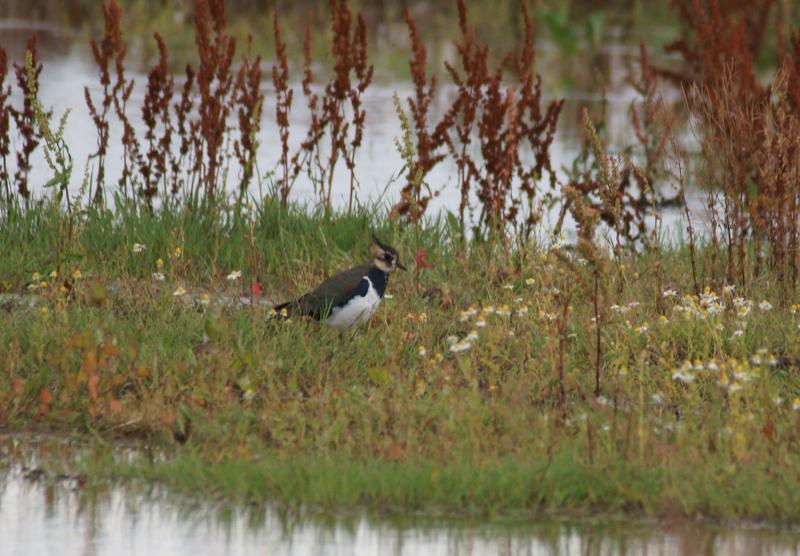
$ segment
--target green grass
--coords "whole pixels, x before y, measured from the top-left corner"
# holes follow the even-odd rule
[[[690,262],[683,246],[608,262],[601,281],[602,347],[601,399],[594,398],[594,310],[586,283],[592,271],[567,250],[541,241],[502,246],[473,242],[462,246],[445,224],[430,221],[415,229],[390,224],[380,206],[361,209],[353,215],[316,213],[297,207],[282,209],[268,200],[250,209],[174,209],[144,215],[132,210],[88,213],[77,219],[69,237],[66,215],[45,206],[9,215],[0,229],[0,382],[0,421],[3,432],[63,432],[111,446],[126,438],[159,458],[117,458],[104,450],[72,462],[89,477],[160,481],[177,490],[242,501],[376,508],[381,510],[490,515],[610,512],[667,516],[766,519],[796,523],[800,517],[800,420],[797,371],[800,331],[789,307],[782,307],[768,276],[754,277],[747,288],[717,295],[726,308],[715,315],[697,299],[680,299],[691,291]],[[392,276],[388,298],[368,326],[343,335],[312,321],[269,321],[269,304],[233,309],[227,304],[259,279],[266,300],[284,300],[367,256],[371,231],[396,247],[411,271]],[[464,352],[452,353],[448,335],[462,340],[472,331],[478,336]],[[753,300],[747,317],[737,317],[733,297]],[[563,346],[564,406],[558,405],[560,342]],[[701,279],[714,275],[706,249],[699,256]],[[415,255],[424,248],[430,269],[415,265]],[[434,285],[443,289],[430,303],[421,294]],[[36,271],[48,285],[27,291]],[[32,308],[19,303],[35,294],[40,302]],[[206,334],[212,339],[206,350],[194,350]],[[244,273],[237,283],[225,278],[234,269]],[[496,310],[472,315],[461,312],[491,306]],[[679,293],[675,298],[662,296],[670,287]],[[561,342],[558,318],[566,318]],[[758,309],[765,298],[774,309]],[[47,277],[59,265],[59,279]],[[188,295],[172,296],[180,285]],[[198,303],[207,292],[211,305]]]
[[[766,469],[749,468],[733,473],[727,470],[725,462],[713,461],[698,469],[686,465],[646,467],[618,459],[591,465],[583,461],[575,451],[565,450],[548,460],[488,459],[479,466],[459,461],[444,464],[427,460],[395,462],[302,456],[290,459],[279,459],[266,455],[251,461],[227,460],[209,465],[207,461],[190,454],[181,454],[164,463],[155,465],[141,461],[87,467],[90,476],[127,480],[142,480],[159,482],[179,492],[251,503],[261,503],[268,500],[290,505],[300,504],[329,509],[365,508],[379,512],[533,517],[556,514],[573,516],[634,514],[641,515],[731,518],[754,516],[782,521],[796,521],[798,517],[798,475],[765,481]]]

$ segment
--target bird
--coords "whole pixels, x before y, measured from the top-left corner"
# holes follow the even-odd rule
[[[373,233],[372,258],[368,262],[332,276],[312,291],[294,300],[274,306],[271,313],[287,317],[292,315],[299,316],[309,316],[341,330],[346,330],[358,323],[366,323],[376,310],[384,296],[390,275],[397,269],[408,270],[400,261],[397,249],[381,242]]]

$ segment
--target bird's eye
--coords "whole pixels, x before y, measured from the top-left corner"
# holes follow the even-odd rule
[[[385,262],[390,262],[393,260],[393,256],[391,254],[387,253],[385,253],[383,258]]]

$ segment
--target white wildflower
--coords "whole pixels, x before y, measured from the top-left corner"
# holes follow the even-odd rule
[[[469,341],[465,340],[461,340],[454,343],[450,346],[450,351],[454,353],[459,353],[471,349],[472,345]]]
[[[778,364],[778,360],[776,356],[773,354],[767,356],[766,363],[770,366],[775,366]]]
[[[696,379],[695,375],[689,372],[686,372],[682,370],[677,370],[672,373],[672,379],[678,381],[682,382],[686,384],[691,384]]]
[[[744,318],[748,316],[751,311],[751,307],[746,305],[745,306],[741,306],[737,308],[736,312],[737,314],[736,316],[740,318]]]

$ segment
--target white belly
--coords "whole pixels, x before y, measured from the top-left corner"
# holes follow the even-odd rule
[[[331,315],[324,321],[335,328],[346,329],[358,322],[364,323],[368,321],[379,305],[381,300],[369,279],[365,277],[369,284],[366,296],[357,296],[353,298],[346,304],[340,307],[333,308]]]

